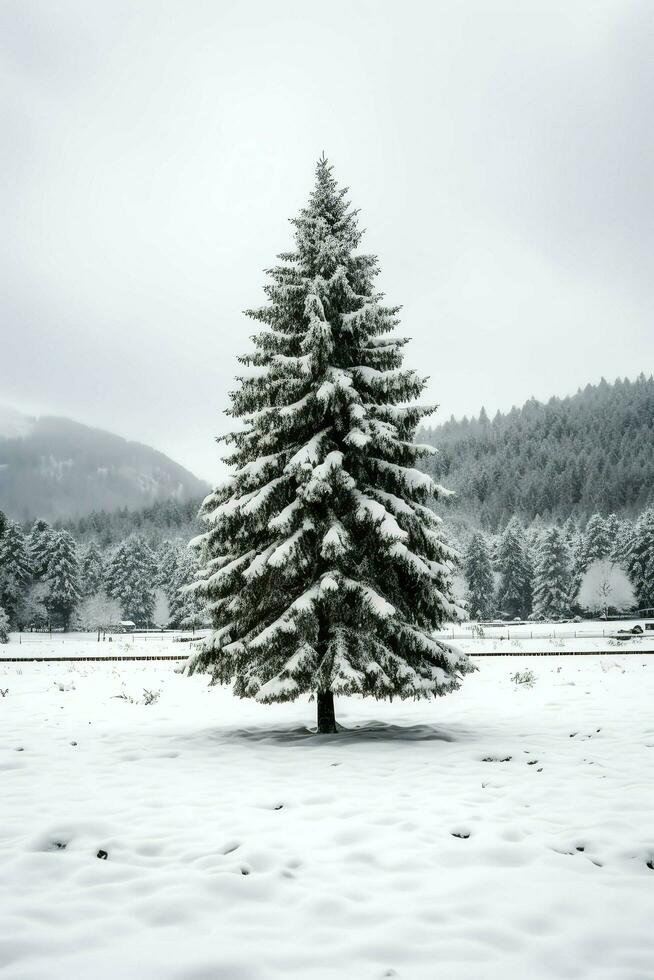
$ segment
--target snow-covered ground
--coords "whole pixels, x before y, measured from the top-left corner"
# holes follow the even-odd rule
[[[55,658],[63,659],[93,657],[108,657],[156,656],[160,655],[186,657],[189,651],[189,642],[179,642],[182,638],[186,641],[194,635],[188,631],[170,631],[165,633],[106,634],[99,642],[96,633],[80,632],[54,633],[50,635],[46,632],[22,633],[13,632],[7,645],[0,646],[0,658]]]
[[[654,631],[647,630],[640,636],[616,639],[616,631],[629,629],[638,623],[644,628],[645,620],[607,622],[599,620],[589,620],[578,623],[512,623],[493,626],[483,625],[481,637],[477,624],[468,622],[449,625],[439,635],[472,655],[499,653],[514,655],[534,653],[613,652],[654,652]],[[12,633],[10,645],[0,647],[0,658],[7,657],[16,658],[47,657],[67,659],[73,657],[149,656],[161,654],[185,657],[189,646],[178,641],[183,637],[187,639],[192,635],[188,631],[107,635],[99,642],[95,633]]]
[[[330,738],[308,734],[315,707],[307,703],[266,706],[234,699],[226,688],[208,689],[205,677],[184,678],[169,663],[0,665],[0,918],[0,974],[7,980],[290,980],[421,980],[581,978],[596,980],[651,980],[654,971],[653,862],[654,658],[614,657],[484,658],[459,692],[430,704],[341,700],[337,716],[351,730]],[[537,676],[533,687],[512,683],[510,675],[529,667]],[[144,704],[144,689],[160,696]]]
[[[646,629],[646,620],[616,621],[588,620],[577,623],[510,623],[491,625],[466,622],[447,626],[439,635],[458,646],[471,655],[494,653],[512,654],[572,652],[584,653],[613,651],[634,652],[654,652],[654,630]],[[638,624],[642,627],[643,634],[629,637],[616,637],[617,632],[629,630]]]

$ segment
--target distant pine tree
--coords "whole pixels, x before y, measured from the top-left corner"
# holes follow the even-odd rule
[[[81,595],[86,598],[102,593],[104,587],[105,563],[101,550],[95,541],[91,541],[81,552],[79,574]]]
[[[561,529],[554,526],[546,530],[542,537],[540,547],[536,557],[533,596],[533,609],[535,615],[547,619],[557,619],[568,615],[570,611],[571,573],[569,556]]]
[[[1,605],[0,607],[0,644],[5,644],[9,642],[9,617]]]
[[[181,555],[188,554],[189,562],[193,560],[180,540],[165,540],[155,554],[156,566],[156,585],[162,589],[170,605],[177,591],[176,578]]]
[[[53,544],[53,530],[45,520],[37,519],[31,529],[27,541],[27,545],[33,579],[39,581],[47,575]]]
[[[139,624],[149,624],[152,620],[155,603],[156,565],[153,553],[142,536],[134,535],[128,538],[117,547],[108,564],[106,575],[106,587],[108,597],[118,600],[125,618]]]
[[[570,516],[563,526],[563,532],[567,547],[569,548],[570,552],[573,552],[577,545],[581,536],[578,524],[573,516]]]
[[[489,619],[493,613],[494,583],[490,553],[484,536],[477,531],[471,536],[464,562],[464,573],[466,577],[468,610],[472,618],[479,619]]]
[[[579,607],[578,602],[581,585],[589,566],[586,558],[584,542],[584,538],[581,534],[573,544],[571,548],[566,540],[565,541],[570,561],[570,586],[569,597],[571,610],[579,611]]]
[[[283,254],[265,289],[270,304],[249,314],[269,328],[254,337],[256,351],[240,359],[248,367],[233,395],[231,414],[243,420],[244,429],[227,437],[235,452],[226,461],[237,469],[206,501],[202,511],[209,528],[202,540],[205,568],[200,583],[213,611],[214,631],[189,669],[211,669],[215,680],[235,679],[235,694],[267,702],[294,699],[304,693],[317,695],[318,731],[335,731],[334,694],[362,694],[380,698],[422,698],[454,691],[471,664],[432,633],[456,612],[450,584],[451,551],[444,541],[438,518],[426,505],[440,489],[413,464],[426,451],[412,444],[415,426],[429,409],[403,406],[421,394],[425,381],[402,366],[404,339],[391,336],[399,309],[384,305],[375,285],[377,258],[355,252],[362,237],[356,218],[325,160],[319,161],[310,202],[295,220],[295,251]]]
[[[612,559],[624,568],[627,568],[627,556],[632,543],[635,524],[630,520],[626,518],[618,519],[618,526],[614,546],[611,555]]]
[[[21,611],[31,580],[31,571],[26,541],[23,532],[18,524],[12,521],[8,521],[0,545],[0,601],[12,624],[18,625]]]
[[[73,612],[79,603],[81,596],[79,576],[79,566],[75,541],[67,531],[59,531],[52,535],[46,579],[48,590],[47,606],[50,614],[60,618],[64,631],[68,630]]]
[[[207,618],[201,594],[197,589],[192,587],[198,575],[198,564],[196,556],[188,551],[183,551],[178,555],[175,569],[170,583],[171,591],[169,602],[169,626],[173,628],[196,627],[202,626]]]
[[[654,509],[648,509],[640,515],[633,529],[630,543],[626,550],[626,564],[628,573],[634,588],[639,609],[654,608]]]
[[[530,614],[532,605],[532,577],[533,573],[531,559],[524,529],[517,518],[512,518],[500,539],[497,551],[497,565],[500,576],[497,595],[497,604],[499,609],[509,616],[524,618]]]
[[[612,542],[606,520],[597,512],[590,517],[584,531],[582,552],[583,570],[587,570],[592,562],[602,560],[610,556],[612,548]]]

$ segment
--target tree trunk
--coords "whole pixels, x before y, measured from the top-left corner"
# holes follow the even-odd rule
[[[333,734],[337,732],[335,717],[333,692],[329,691],[318,691],[316,696],[317,698],[317,730],[319,734]]]

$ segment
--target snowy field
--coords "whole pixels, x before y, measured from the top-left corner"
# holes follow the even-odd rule
[[[0,975],[7,980],[288,980],[459,980],[567,978],[650,980],[654,973],[653,888],[654,842],[652,760],[654,756],[654,657],[483,658],[460,692],[431,704],[385,704],[351,699],[337,704],[339,721],[351,730],[332,737],[310,735],[315,707],[307,703],[267,706],[234,700],[226,688],[207,689],[205,677],[184,678],[171,663],[0,665]],[[533,687],[514,684],[509,676],[528,667],[537,675]]]
[[[524,653],[551,653],[634,652],[654,652],[654,631],[645,629],[646,620],[617,621],[588,620],[577,623],[511,623],[499,625],[482,625],[480,637],[478,624],[467,622],[452,625],[438,634],[472,655],[499,653],[510,655]],[[643,630],[643,635],[626,637],[615,637],[619,630],[628,630],[639,624]]]
[[[654,631],[647,631],[641,636],[616,639],[614,635],[618,630],[628,630],[639,622],[644,629],[643,620],[607,622],[599,620],[588,620],[580,623],[538,624],[527,623],[483,626],[483,639],[476,636],[476,624],[468,622],[450,625],[438,635],[474,656],[497,653],[512,655],[535,653],[611,652],[626,653],[654,652]],[[121,657],[167,655],[186,657],[189,644],[178,640],[191,638],[189,631],[108,635],[99,643],[95,633],[12,633],[10,645],[0,647],[0,657],[22,658]]]
[[[96,633],[80,632],[54,633],[50,635],[46,632],[24,633],[11,632],[9,644],[0,646],[0,658],[55,658],[88,657],[155,656],[159,655],[187,657],[189,649],[188,642],[180,642],[181,637],[188,639],[192,637],[192,633],[180,631],[169,631],[165,633],[135,634],[108,634],[98,642]]]

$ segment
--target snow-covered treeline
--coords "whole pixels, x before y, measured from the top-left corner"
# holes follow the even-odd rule
[[[595,513],[583,527],[572,517],[563,523],[547,525],[539,518],[526,527],[513,517],[499,535],[486,535],[479,530],[463,532],[460,544],[463,555],[461,588],[465,595],[470,616],[480,620],[494,617],[511,618],[556,619],[580,613],[603,614],[654,607],[654,510],[648,509],[634,520]]]
[[[20,525],[0,514],[0,642],[3,634],[3,621],[15,629],[42,629],[48,626],[91,630],[116,627],[122,620],[130,620],[141,626],[156,624],[174,627],[202,624],[204,617],[200,598],[182,589],[196,576],[197,563],[193,554],[177,539],[163,541],[157,549],[151,548],[144,536],[134,533],[104,549],[94,540],[81,544],[66,530],[54,528],[39,518],[26,533]]]

